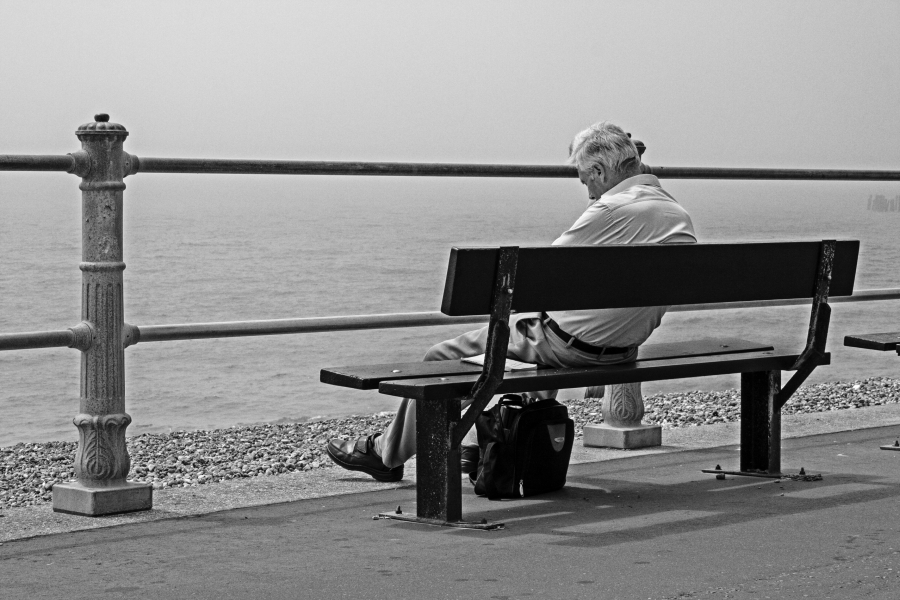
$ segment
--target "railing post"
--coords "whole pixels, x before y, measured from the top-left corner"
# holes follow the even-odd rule
[[[632,449],[656,446],[661,446],[661,425],[643,424],[642,421],[645,411],[640,382],[608,385],[604,387],[587,387],[584,398],[593,398],[602,397],[601,410],[604,420],[603,424],[588,424],[584,426],[583,445],[587,447],[610,447],[622,449]]]
[[[123,126],[108,122],[108,115],[102,114],[95,117],[95,122],[83,125],[75,132],[82,145],[82,150],[73,154],[75,174],[81,177],[82,203],[82,319],[92,332],[90,341],[82,346],[80,410],[73,421],[79,431],[79,443],[75,458],[76,481],[53,486],[53,511],[93,516],[151,509],[152,505],[152,486],[125,481],[130,468],[124,433],[132,418],[125,412],[123,282],[123,206],[124,176],[135,172],[136,159],[123,151],[123,142],[128,133]]]

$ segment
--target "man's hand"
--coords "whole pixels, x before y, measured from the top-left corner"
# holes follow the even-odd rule
[[[642,157],[646,150],[646,145],[642,141],[638,140],[633,140],[634,144],[638,151],[639,158],[643,158]],[[640,168],[640,172],[643,174],[651,174],[651,167],[647,165],[642,162]],[[632,137],[630,133],[626,134],[630,138]]]

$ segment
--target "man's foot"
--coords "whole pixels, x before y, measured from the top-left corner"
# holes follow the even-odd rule
[[[334,462],[345,469],[365,472],[378,481],[387,482],[396,482],[402,479],[404,469],[403,465],[393,468],[388,468],[374,450],[374,440],[379,434],[374,434],[367,437],[349,441],[338,439],[331,439],[326,447],[326,452]]]
[[[460,446],[460,469],[463,474],[469,474],[477,471],[480,450],[478,446]]]

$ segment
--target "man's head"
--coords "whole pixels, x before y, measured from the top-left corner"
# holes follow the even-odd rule
[[[569,164],[576,166],[582,183],[587,187],[590,199],[595,200],[622,181],[630,177],[641,174],[641,162],[639,152],[627,133],[615,125],[605,121],[595,124],[577,134],[569,147]]]

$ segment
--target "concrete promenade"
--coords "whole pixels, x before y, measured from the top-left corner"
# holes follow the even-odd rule
[[[879,450],[900,435],[900,408],[896,405],[785,418],[784,472],[822,473],[821,482],[732,478],[722,481],[700,472],[702,468],[737,466],[736,426],[732,424],[665,431],[663,448],[645,452],[579,450],[564,491],[523,500],[491,502],[464,488],[465,517],[506,522],[505,530],[492,532],[455,530],[371,519],[375,513],[402,506],[405,512],[414,512],[415,494],[409,479],[394,487],[373,483],[348,471],[328,470],[317,473],[318,489],[293,490],[305,498],[283,501],[289,486],[304,487],[288,477],[261,478],[230,487],[203,486],[157,494],[155,509],[149,513],[85,520],[50,513],[49,506],[6,511],[0,532],[0,598],[338,598],[622,598],[900,598],[900,453]],[[228,508],[235,502],[260,506]],[[220,511],[209,504],[216,494]],[[242,499],[226,498],[236,490]]]

